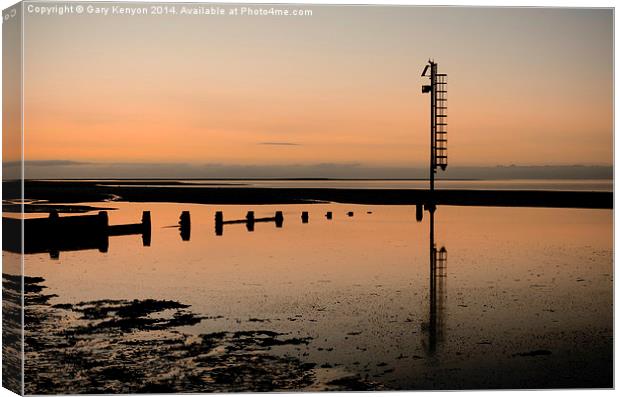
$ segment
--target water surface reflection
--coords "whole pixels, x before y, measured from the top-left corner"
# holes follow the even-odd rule
[[[205,335],[224,335],[212,348],[230,344],[235,335],[272,335],[280,341],[301,340],[305,343],[272,343],[265,354],[309,364],[298,383],[277,383],[279,388],[355,388],[348,382],[355,378],[357,388],[418,389],[589,387],[611,387],[612,316],[611,211],[600,210],[481,208],[440,207],[417,224],[415,208],[403,206],[357,206],[334,204],[271,206],[229,206],[113,203],[119,209],[108,213],[112,224],[132,223],[145,209],[152,212],[152,245],[147,249],[131,235],[110,238],[108,251],[67,251],[52,263],[46,254],[27,255],[25,265],[28,276],[44,278],[50,307],[60,305],[73,311],[90,302],[108,301],[115,305],[148,300],[178,302],[201,320],[194,324],[180,324],[172,329],[190,339],[205,340]],[[217,234],[217,212],[222,212],[222,233]],[[248,211],[252,211],[253,226],[248,233]],[[282,211],[282,222],[276,227],[276,211]],[[447,271],[447,246],[450,250],[450,272]],[[300,215],[308,210],[307,224]],[[186,222],[179,215],[188,210]],[[450,282],[450,300],[445,285]],[[269,219],[264,225],[256,220]]]

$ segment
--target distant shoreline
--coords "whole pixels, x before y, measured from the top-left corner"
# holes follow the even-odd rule
[[[312,178],[292,177],[288,178],[264,177],[232,178],[214,178],[208,177],[204,178],[192,177],[138,177],[134,178],[128,177],[119,178],[113,177],[86,177],[84,178],[38,178],[26,179],[27,182],[81,181],[422,181],[420,182],[428,181],[428,178],[318,178],[320,177]],[[435,182],[448,181],[521,181],[525,180],[540,181],[548,180],[551,181],[585,181],[589,180],[606,181],[613,181],[613,178],[605,177],[592,177],[568,178],[564,177],[552,178],[543,177],[537,178],[519,178],[521,177],[505,178],[436,178]]]
[[[140,202],[162,202],[208,204],[236,204],[240,205],[261,204],[310,204],[324,202],[333,202],[353,204],[408,205],[423,204],[431,201],[437,205],[472,206],[543,207],[613,209],[613,192],[576,191],[514,190],[488,190],[440,189],[432,193],[423,189],[370,189],[348,188],[313,188],[219,187],[205,186],[198,189],[189,186],[161,187],[146,186],[141,188],[122,186],[101,186],[98,182],[78,181],[55,182],[47,181],[26,181],[24,189],[26,200],[43,200],[49,203],[63,203],[67,204],[93,202],[117,201]],[[5,199],[19,199],[20,185],[15,182],[4,182],[3,186]]]

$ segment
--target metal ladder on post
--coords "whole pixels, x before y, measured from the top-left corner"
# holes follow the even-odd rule
[[[435,105],[435,149],[435,156],[436,166],[439,166],[444,172],[448,164],[447,157],[447,75],[438,73],[434,82],[434,88],[436,104]]]

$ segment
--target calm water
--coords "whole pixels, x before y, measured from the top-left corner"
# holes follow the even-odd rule
[[[438,207],[432,223],[428,211],[420,224],[415,219],[415,209],[408,206],[365,206],[340,204],[260,206],[222,206],[156,203],[137,204],[117,202],[103,205],[118,209],[110,212],[110,224],[136,223],[144,210],[152,211],[152,243],[145,248],[139,235],[111,237],[107,253],[92,250],[61,252],[57,260],[45,253],[26,256],[25,275],[43,278],[50,304],[73,304],[103,300],[167,299],[191,306],[187,309],[205,318],[195,324],[183,324],[173,330],[188,339],[207,334],[239,332],[271,331],[302,342],[270,345],[269,354],[316,365],[307,371],[312,380],[292,388],[323,389],[335,379],[354,377],[375,388],[397,389],[528,388],[578,386],[611,387],[612,360],[612,210],[448,207]],[[223,211],[225,220],[242,219],[248,210],[254,210],[256,217],[271,217],[277,209],[284,212],[284,225],[278,229],[273,222],[257,223],[252,233],[242,224],[225,225],[221,237],[215,234],[214,212]],[[190,241],[183,241],[176,225],[182,210],[191,211]],[[214,343],[209,357],[232,343],[228,340]],[[301,223],[301,210],[309,210],[309,223]],[[141,334],[144,341],[163,331]],[[332,210],[332,221],[323,215]],[[122,360],[119,355],[102,359]],[[53,321],[75,321],[69,317]],[[90,390],[73,385],[77,391]]]

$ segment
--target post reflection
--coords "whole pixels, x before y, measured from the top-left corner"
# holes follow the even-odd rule
[[[444,246],[438,249],[435,240],[435,206],[431,205],[427,209],[429,213],[429,311],[428,322],[426,329],[428,336],[428,343],[424,346],[429,356],[433,356],[436,352],[438,345],[443,341],[445,324],[444,323],[445,316],[444,311],[446,296],[447,250]]]

